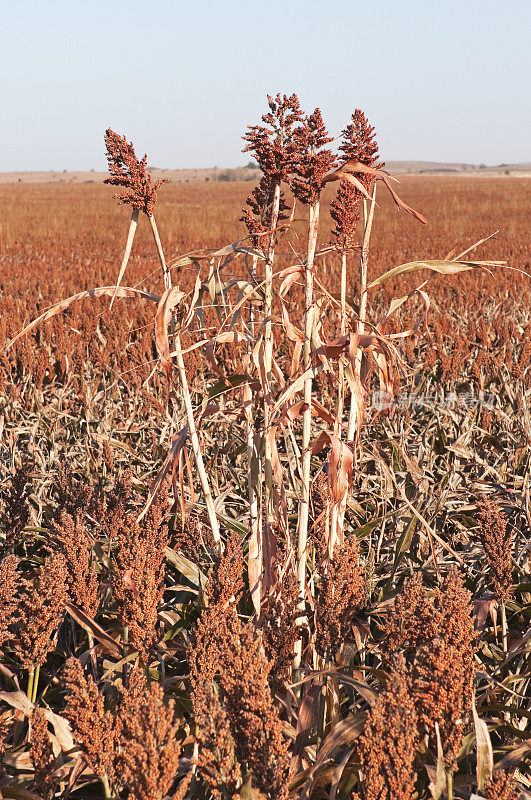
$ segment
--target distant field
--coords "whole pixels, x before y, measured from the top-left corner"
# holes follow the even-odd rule
[[[279,228],[272,280],[271,311],[266,312],[264,253],[270,222],[251,243],[240,217],[257,174],[249,169],[240,181],[179,177],[161,188],[155,214],[168,265],[190,252],[202,258],[173,267],[166,291],[147,216],[141,216],[122,286],[144,291],[109,304],[126,242],[131,209],[117,204],[97,173],[27,176],[0,185],[0,797],[55,800],[163,800],[171,796],[194,800],[344,800],[523,799],[531,798],[530,651],[531,589],[531,181],[508,176],[401,175],[399,196],[429,219],[426,226],[397,209],[380,183],[368,261],[369,282],[399,265],[430,258],[440,270],[453,268],[446,256],[510,264],[435,277],[425,267],[369,288],[366,320],[359,309],[360,236],[345,254],[346,292],[341,296],[342,257],[331,245],[330,186],[324,191],[314,271],[307,269],[308,209],[297,203],[291,226]],[[6,347],[22,328],[60,300],[96,287],[107,287],[105,297],[85,297]],[[309,513],[306,544],[297,549],[304,485]],[[351,408],[357,413],[359,440],[348,432]],[[208,254],[235,242],[251,250]],[[314,280],[313,299],[304,294],[309,274]],[[272,357],[268,363],[264,342],[269,328]],[[341,536],[330,546],[334,521]],[[302,660],[292,667],[297,641]],[[294,201],[287,195],[285,225]],[[469,253],[470,245],[497,234]],[[281,303],[281,286],[293,279]]]
[[[463,163],[452,163],[421,161],[392,161],[386,163],[386,169],[392,174],[429,174],[443,176],[456,176],[465,177],[471,175],[485,177],[531,177],[531,163],[504,164],[493,166]],[[180,169],[167,169],[149,168],[154,179],[165,178],[172,182],[184,183],[189,182],[206,182],[251,181],[256,179],[257,170],[243,166],[234,168]],[[104,179],[108,173],[94,171],[59,171],[0,172],[0,183],[87,183],[98,182]]]

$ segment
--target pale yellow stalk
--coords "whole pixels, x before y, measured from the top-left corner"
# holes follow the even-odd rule
[[[376,188],[375,182],[369,208],[366,199],[363,200],[364,224],[364,231],[359,269],[359,319],[357,329],[359,335],[364,334],[367,308],[367,272],[370,240],[374,216]],[[350,407],[347,437],[348,443],[353,443],[356,435],[356,427],[359,423],[357,417],[358,413],[357,404],[353,400]],[[358,348],[356,355],[354,381],[361,381],[362,348]],[[344,519],[348,498],[348,491],[340,505],[338,517],[338,526],[342,531],[344,524]]]
[[[174,333],[175,349],[175,357],[181,385],[183,401],[185,409],[193,453],[202,489],[214,541],[217,548],[221,549],[221,541],[220,530],[213,499],[204,463],[194,416],[193,409],[179,335]],[[165,289],[169,289],[172,285],[170,271],[166,263],[154,216],[149,214],[150,223],[163,273]]]
[[[246,425],[247,461],[247,470],[250,536],[249,541],[249,563],[261,563],[262,551],[260,501],[260,455],[252,413],[252,390],[247,382],[244,387],[243,397],[245,406]],[[255,343],[255,331],[254,310],[251,302],[249,310],[249,321],[250,337],[248,341],[248,369],[250,372],[252,361],[252,354]],[[253,582],[250,588],[256,610],[259,614],[262,582],[260,575],[257,581]],[[253,254],[251,273],[253,285],[256,281],[257,256]]]
[[[310,451],[311,423],[312,378],[308,377],[304,384],[304,398],[305,408],[303,418],[302,449],[302,481],[298,533],[297,562],[297,574],[299,586],[299,625],[304,624],[303,615],[305,602],[306,580],[307,542],[309,514],[311,453]],[[319,220],[319,201],[310,207],[309,216],[309,228],[307,257],[305,269],[305,314],[304,337],[303,366],[304,371],[310,370],[312,364],[311,353],[311,343],[314,320],[313,288],[314,280],[314,261]],[[302,638],[296,644],[294,663],[295,668],[299,668],[302,651]]]
[[[334,433],[341,441],[342,435],[342,422],[344,407],[345,384],[344,367],[342,356],[339,357],[338,392],[338,401],[336,421],[334,428]],[[343,249],[341,257],[341,291],[340,295],[341,309],[341,318],[340,331],[342,337],[346,332],[346,301],[347,279],[347,251]],[[340,505],[335,502],[332,509],[330,533],[328,547],[329,557],[332,558],[335,544],[341,532],[344,517],[340,513]]]
[[[265,433],[264,442],[265,494],[265,536],[268,541],[273,518],[272,511],[273,473],[270,444],[268,435],[270,418],[273,348],[272,312],[273,298],[273,269],[276,229],[278,221],[280,198],[280,184],[276,184],[274,193],[270,227],[271,231],[265,265],[265,298],[264,313],[265,319],[264,348],[265,371],[267,386],[267,395],[264,400],[264,429]]]

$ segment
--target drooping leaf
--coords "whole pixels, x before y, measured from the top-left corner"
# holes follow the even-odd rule
[[[428,269],[434,272],[446,275],[450,275],[475,269],[487,269],[490,267],[503,266],[505,262],[491,261],[478,262],[460,261],[432,260],[407,262],[406,263],[393,268],[368,284],[367,289],[380,285],[392,278],[402,275],[417,272],[423,269]]]

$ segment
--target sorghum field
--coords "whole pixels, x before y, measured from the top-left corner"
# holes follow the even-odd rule
[[[115,189],[101,184],[0,185],[0,797],[159,800],[166,798],[393,800],[444,798],[508,800],[531,797],[531,307],[530,228],[531,182],[522,178],[405,177],[391,185],[407,208],[396,207],[382,172],[373,130],[357,111],[339,143],[330,143],[319,114],[302,115],[294,98],[275,98],[261,127],[248,129],[246,143],[261,169],[256,182],[167,184],[157,190],[126,140],[108,130],[105,141]],[[108,287],[57,308],[53,304],[98,287]],[[123,258],[128,231],[133,238],[129,259]]]

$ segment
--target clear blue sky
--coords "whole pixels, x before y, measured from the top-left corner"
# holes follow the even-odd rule
[[[0,128],[0,170],[105,168],[103,133],[107,125],[133,139],[139,152],[147,151],[151,165],[175,168],[237,165],[245,162],[240,137],[247,124],[259,121],[267,93],[297,91],[306,110],[319,104],[332,131],[342,126],[356,106],[363,108],[378,131],[381,151],[386,160],[411,159],[497,163],[531,160],[531,0],[290,0],[215,0],[88,0],[4,0],[0,7],[0,48],[2,124]]]

